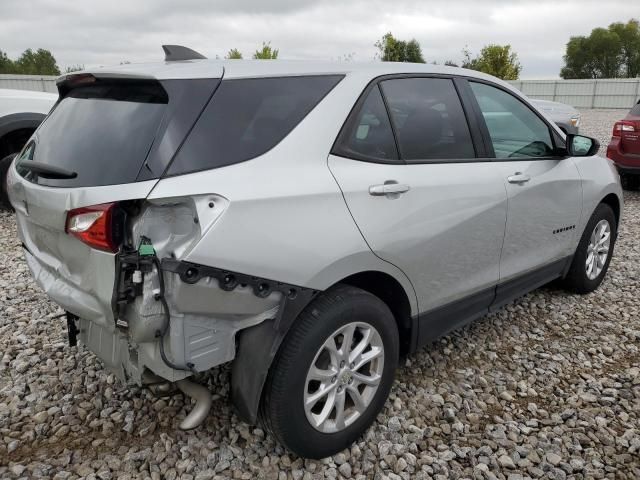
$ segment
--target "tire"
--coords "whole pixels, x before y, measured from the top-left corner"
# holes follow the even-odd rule
[[[303,457],[319,459],[335,454],[354,443],[374,421],[385,403],[392,385],[399,358],[399,334],[394,317],[387,305],[377,297],[361,289],[344,285],[338,285],[317,297],[300,315],[285,338],[271,366],[263,392],[260,411],[260,421],[287,449]],[[335,362],[323,346],[332,337],[337,354],[343,352],[340,329],[348,333],[355,324],[353,359],[359,358],[355,351],[365,338],[379,346],[363,349],[364,354],[382,351],[383,355],[371,360],[358,370],[356,363],[347,364],[335,374],[322,376],[329,392],[313,404],[315,413],[305,407],[305,402],[320,392],[322,382],[308,379],[313,364],[327,373],[335,365],[339,366],[339,357]],[[345,418],[344,425],[340,426],[330,398],[340,399],[341,394],[344,399],[345,412],[350,412]],[[327,420],[315,426],[308,415],[317,415],[320,408],[330,411]],[[369,387],[357,381],[363,375],[379,379],[378,387]],[[358,413],[351,393],[355,389],[360,393],[363,405]],[[348,367],[355,366],[353,371]]]
[[[631,191],[637,191],[640,187],[640,175],[626,174],[621,174],[621,184],[624,190]]]
[[[8,197],[7,188],[7,173],[12,161],[16,155],[15,153],[7,156],[0,160],[0,210],[13,210]]]
[[[563,281],[563,285],[566,289],[575,293],[582,294],[590,293],[597,289],[602,282],[607,272],[612,257],[617,236],[617,224],[615,215],[611,207],[601,202],[595,210],[586,226],[576,251],[568,273]],[[604,224],[601,222],[606,222],[609,227],[609,245],[605,262],[598,262],[597,266],[602,263],[600,272],[593,268],[590,274],[588,271],[587,261],[589,258],[590,244],[592,244],[596,227]]]

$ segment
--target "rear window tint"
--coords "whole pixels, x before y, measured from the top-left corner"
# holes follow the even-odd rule
[[[18,167],[19,172],[31,181],[50,186],[79,187],[109,185],[134,182],[152,144],[167,107],[168,96],[159,82],[102,82],[74,89],[58,103],[37,131],[35,148],[28,154],[31,160],[77,173],[77,177],[72,179],[50,179],[39,177]]]
[[[340,156],[367,161],[382,162],[398,161],[399,158],[393,133],[385,105],[379,87],[374,85],[357,113],[342,131],[334,149],[333,153]]]
[[[640,100],[630,111],[629,113],[632,115],[636,116],[640,116]]]
[[[323,76],[291,77],[223,80],[197,123],[171,164],[167,174],[171,176],[226,166],[248,160],[263,154],[272,148],[294,129],[299,123],[343,77],[339,75]]]
[[[419,162],[423,160],[446,159],[469,159],[475,157],[475,152],[469,129],[462,106],[452,80],[437,78],[405,78],[382,81],[381,87],[387,102],[395,130],[402,159],[411,162]]]

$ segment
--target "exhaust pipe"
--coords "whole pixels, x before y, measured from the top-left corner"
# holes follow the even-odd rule
[[[202,424],[208,415],[212,404],[212,396],[207,388],[188,379],[183,379],[176,382],[177,386],[186,396],[194,399],[196,403],[194,407],[191,411],[178,427],[182,430],[190,430],[195,428]]]

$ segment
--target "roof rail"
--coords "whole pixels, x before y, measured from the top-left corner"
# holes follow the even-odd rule
[[[199,59],[206,59],[207,57],[187,47],[182,46],[178,45],[161,45],[165,53],[165,61],[181,61]]]

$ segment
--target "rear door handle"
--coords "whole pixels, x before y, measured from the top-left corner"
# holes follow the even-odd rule
[[[527,175],[520,172],[517,172],[513,175],[508,177],[507,180],[509,183],[516,184],[523,184],[529,182],[531,179],[531,177]]]
[[[405,184],[400,184],[393,182],[395,183],[388,183],[377,185],[373,185],[369,187],[369,194],[373,196],[396,195],[402,194],[407,192],[410,190],[410,186]]]

